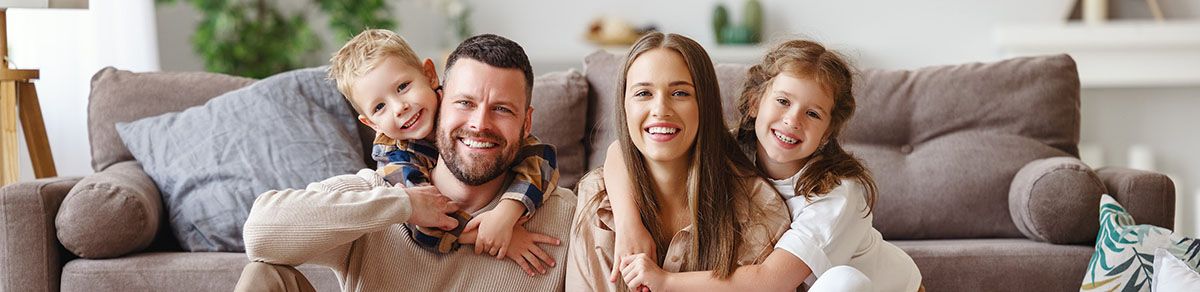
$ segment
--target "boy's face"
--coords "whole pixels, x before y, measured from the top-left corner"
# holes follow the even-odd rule
[[[390,56],[384,59],[374,68],[361,77],[351,88],[352,101],[361,112],[358,118],[360,122],[393,139],[400,140],[424,139],[430,136],[433,129],[438,107],[439,96],[434,90],[438,83],[436,71],[431,60],[426,59],[423,68],[416,68],[405,63],[396,57]]]

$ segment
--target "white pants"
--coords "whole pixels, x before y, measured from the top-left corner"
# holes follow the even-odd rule
[[[813,285],[807,290],[811,292],[838,292],[851,291],[858,292],[862,291],[867,292],[874,291],[871,281],[867,276],[860,271],[850,266],[837,266],[828,270],[814,281]]]

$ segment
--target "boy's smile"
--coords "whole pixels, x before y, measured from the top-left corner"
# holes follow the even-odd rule
[[[425,139],[432,135],[439,98],[434,89],[437,83],[436,73],[431,60],[425,60],[424,68],[415,67],[396,57],[386,57],[352,86],[353,95],[352,99],[360,112],[359,120],[376,131],[396,140],[406,140]]]

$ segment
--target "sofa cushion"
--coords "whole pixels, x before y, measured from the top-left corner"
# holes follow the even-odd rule
[[[848,151],[860,158],[873,173],[880,191],[875,207],[874,225],[887,239],[915,239],[1025,237],[1014,224],[1008,209],[1009,188],[1017,171],[1031,161],[1047,157],[1076,156],[1080,127],[1079,81],[1074,61],[1065,55],[1008,59],[992,63],[974,63],[909,70],[864,70],[854,87],[858,108],[841,137]]]
[[[126,145],[157,185],[163,197],[171,227],[182,248],[191,251],[243,251],[242,228],[252,204],[258,194],[273,189],[298,188],[335,175],[352,173],[365,167],[354,113],[347,102],[326,77],[326,69],[316,68],[281,73],[244,88],[219,96],[202,106],[118,125],[117,129]]]
[[[70,261],[63,267],[61,291],[233,291],[244,267],[250,262],[244,253],[201,253],[175,252],[173,253],[142,253],[120,258],[95,260],[91,259],[79,259]],[[308,264],[297,267],[318,291],[340,291],[339,283],[333,271],[326,267]]]
[[[615,116],[615,105],[617,101],[617,79],[620,73],[624,56],[619,56],[602,50],[593,53],[586,57],[584,63],[584,73],[588,82],[588,86],[587,150],[588,156],[586,169],[590,170],[602,165],[605,157],[605,150],[616,138],[615,124],[613,120]],[[721,96],[723,107],[723,117],[727,125],[732,127],[736,122],[737,115],[736,108],[736,102],[745,80],[745,75],[750,66],[742,64],[717,64],[715,68],[721,90]]]
[[[117,162],[133,160],[133,156],[121,141],[114,126],[117,123],[134,121],[143,118],[181,110],[205,103],[210,99],[226,92],[249,85],[253,79],[211,73],[195,72],[162,72],[138,73],[107,67],[100,70],[92,77],[88,108],[88,131],[94,171],[99,172]]]
[[[587,82],[579,72],[572,69],[568,71],[547,73],[537,77],[534,82],[532,105],[534,109],[532,133],[545,143],[554,145],[556,149],[557,168],[560,173],[559,186],[572,188],[586,170],[585,146],[584,142],[587,111]]]
[[[1194,267],[1200,264],[1200,247],[1200,240],[1185,237],[1165,228],[1151,225],[1137,225],[1132,216],[1111,196],[1103,194],[1099,207],[1100,229],[1096,239],[1095,251],[1083,276],[1081,291],[1151,291],[1150,286],[1155,272],[1153,265],[1155,259],[1154,250],[1164,249],[1173,256],[1188,259],[1188,264]]]
[[[1091,169],[1076,157],[1053,157],[1030,162],[1019,170],[1011,184],[1009,198],[1009,209],[1014,223],[1026,237],[1039,241],[1059,244],[1082,243],[1092,243],[1100,224],[1095,220],[1099,213],[1095,207],[1099,204],[1100,196],[1106,192],[1105,186]]]
[[[64,200],[55,219],[58,239],[65,248],[74,254],[86,258],[103,258],[116,257],[144,249],[150,245],[158,230],[163,211],[161,198],[159,192],[151,178],[143,171],[139,162],[130,160],[116,163],[102,171],[86,177],[73,187]]]
[[[954,239],[950,240],[896,240],[890,241],[911,256],[921,272],[923,284],[927,291],[1075,291],[1079,289],[1077,278],[1086,268],[1086,262],[1092,251],[1091,247],[1078,245],[1059,245],[1023,239]]]

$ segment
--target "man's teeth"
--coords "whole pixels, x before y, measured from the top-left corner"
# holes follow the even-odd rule
[[[478,141],[464,139],[462,140],[464,144],[471,148],[490,148],[496,146],[496,144],[494,143]]]
[[[774,133],[777,138],[783,142],[789,144],[795,144],[799,142],[797,139],[793,139],[782,134],[776,131]]]
[[[667,127],[650,127],[647,132],[653,134],[672,134],[676,133],[679,129]]]

